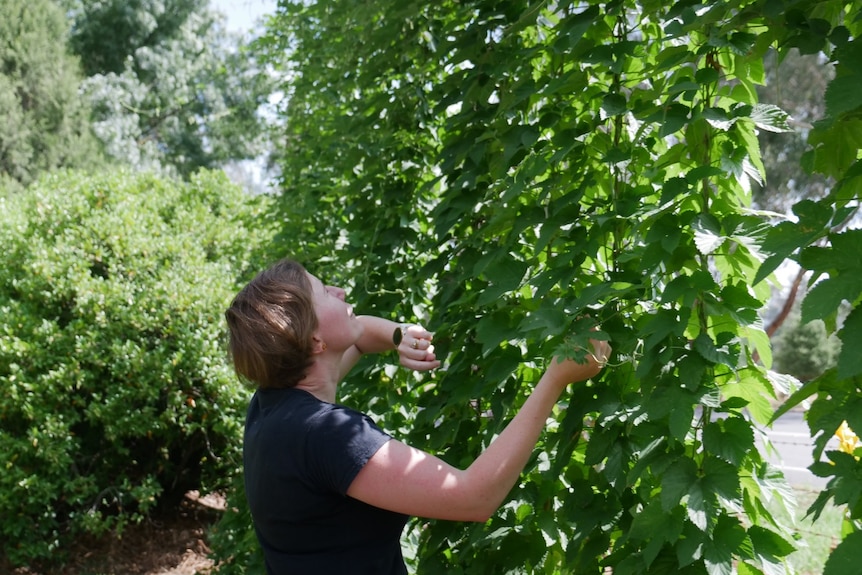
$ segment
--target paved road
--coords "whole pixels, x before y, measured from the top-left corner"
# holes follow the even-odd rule
[[[777,420],[771,428],[766,430],[767,437],[777,452],[772,454],[762,449],[765,458],[775,464],[783,470],[788,481],[792,486],[822,489],[826,484],[828,480],[814,475],[806,468],[813,463],[812,453],[813,449],[813,442],[810,436],[808,427],[801,411],[791,411]],[[837,449],[838,439],[833,436],[827,445],[827,450]]]

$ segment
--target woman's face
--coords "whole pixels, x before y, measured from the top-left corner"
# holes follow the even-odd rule
[[[340,351],[345,350],[356,343],[363,333],[363,326],[356,318],[352,306],[345,301],[345,291],[338,287],[326,285],[313,275],[307,274],[312,287],[313,301],[318,321],[318,335],[329,349]]]

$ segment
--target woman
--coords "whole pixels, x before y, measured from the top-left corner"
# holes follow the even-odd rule
[[[392,438],[363,414],[336,404],[337,385],[363,354],[397,349],[402,366],[422,371],[438,367],[430,333],[420,326],[403,326],[382,318],[355,315],[342,289],[325,285],[296,262],[284,259],[257,276],[236,297],[225,314],[229,329],[229,352],[238,376],[258,386],[250,403],[244,436],[244,464],[246,493],[269,574],[406,574],[399,538],[409,516],[466,521],[485,521],[499,508],[521,473],[558,398],[569,383],[585,380],[599,373],[611,350],[605,342],[593,341],[594,351],[585,363],[554,359],[512,422],[466,470],[455,468],[436,457]]]

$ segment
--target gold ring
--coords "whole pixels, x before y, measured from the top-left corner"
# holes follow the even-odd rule
[[[411,345],[412,348],[414,349],[418,349],[419,342],[418,339],[414,339],[414,340]]]

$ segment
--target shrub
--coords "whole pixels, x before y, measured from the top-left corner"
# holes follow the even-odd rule
[[[248,196],[219,173],[200,173],[187,183],[125,173],[96,176],[58,172],[22,192],[0,200],[0,245],[4,246],[0,271],[0,447],[5,465],[0,476],[0,536],[3,551],[14,565],[42,558],[62,558],[63,543],[77,534],[117,531],[162,506],[173,505],[191,488],[209,491],[226,487],[239,464],[240,438],[247,393],[236,380],[224,357],[223,312],[244,276],[260,268],[270,233],[263,219],[269,198]]]

